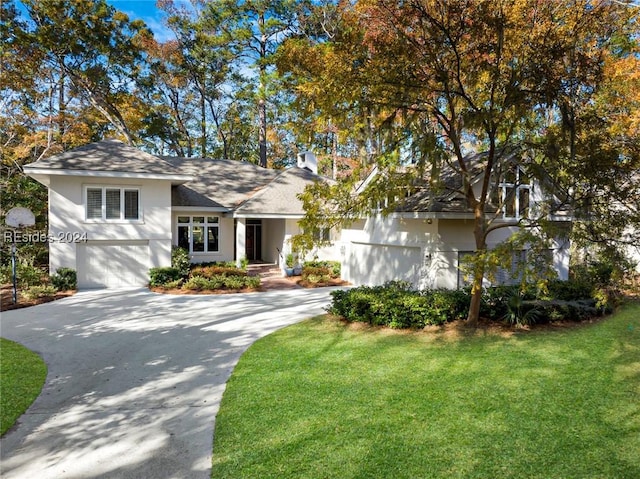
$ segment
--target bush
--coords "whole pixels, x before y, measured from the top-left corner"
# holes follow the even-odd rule
[[[53,296],[57,291],[55,287],[50,285],[39,285],[35,286],[31,286],[24,291],[22,293],[23,296],[30,300],[46,297]]]
[[[247,272],[232,266],[213,264],[215,265],[204,265],[206,266],[199,265],[193,266],[189,274],[190,277],[195,277],[197,276],[207,278],[212,278],[216,276],[246,276]]]
[[[328,267],[320,266],[304,266],[302,272],[302,280],[314,284],[322,283],[326,283],[330,281],[331,277],[331,272]]]
[[[596,307],[596,301],[593,299],[584,299],[571,301],[559,300],[536,300],[523,302],[523,309],[524,313],[531,310],[535,310],[535,323],[542,324],[557,321],[581,321],[595,317],[600,315],[600,311]]]
[[[201,276],[193,276],[189,278],[187,282],[183,284],[183,289],[200,291],[203,290],[241,289],[250,288],[254,289],[260,286],[260,278],[239,275],[231,276],[218,275],[208,278]]]
[[[73,290],[77,289],[77,275],[75,270],[71,268],[59,268],[50,278],[51,284],[59,291]]]
[[[374,287],[360,287],[345,291],[335,291],[331,293],[333,300],[328,312],[342,317],[349,321],[364,322],[374,325],[384,325],[394,328],[421,328],[427,325],[442,324],[463,317],[469,304],[469,297],[466,292],[445,290],[414,291],[410,289],[410,283],[404,282],[389,282],[382,286]]]
[[[183,289],[192,290],[206,290],[219,289],[222,287],[223,283],[220,277],[216,278],[207,278],[200,276],[193,276],[188,279],[183,285]]]
[[[171,266],[179,271],[182,277],[186,277],[189,273],[190,265],[191,265],[188,250],[184,248],[176,246],[173,246],[171,256]]]
[[[553,280],[548,283],[547,287],[549,299],[561,300],[566,301],[571,301],[591,298],[594,287],[594,284],[581,277],[569,281]]]
[[[33,286],[38,286],[42,284],[43,280],[46,276],[46,272],[44,269],[25,262],[18,262],[16,265],[16,281],[18,286],[24,289]],[[0,282],[3,284],[8,284],[12,283],[12,268],[10,264],[0,267]]]
[[[258,289],[260,287],[261,281],[259,277],[250,277],[248,276],[244,278],[246,288],[254,289]]]
[[[338,261],[330,261],[306,261],[303,266],[303,276],[305,270],[309,268],[323,268],[327,270],[330,277],[334,279],[340,277],[341,271],[341,263]]]
[[[183,278],[182,272],[178,269],[173,267],[157,267],[155,268],[151,268],[149,272],[150,281],[149,282],[150,286],[155,287],[160,286],[164,286],[168,283],[173,282]]]
[[[181,278],[174,281],[169,281],[162,286],[166,289],[180,289],[184,281],[185,280]]]

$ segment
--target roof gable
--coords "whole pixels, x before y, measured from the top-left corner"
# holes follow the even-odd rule
[[[279,174],[279,170],[266,169],[252,163],[230,160],[215,160],[204,158],[191,158],[165,157],[166,161],[170,162],[179,173],[192,176],[193,180],[185,184],[173,188],[172,195],[172,205],[183,207],[224,207],[232,209],[244,202],[258,190],[266,185]]]
[[[127,145],[119,140],[109,139],[81,146],[65,152],[42,159],[25,166],[25,170],[50,170],[54,174],[56,170],[65,171],[84,171],[113,173],[175,175],[176,171],[171,164],[159,157],[145,152],[137,148]]]
[[[306,186],[318,181],[328,181],[307,169],[292,167],[282,172],[266,186],[258,191],[249,199],[236,209],[236,214],[243,216],[273,215],[278,214],[283,215],[302,216],[305,214],[302,202],[298,197],[298,194],[302,193]]]

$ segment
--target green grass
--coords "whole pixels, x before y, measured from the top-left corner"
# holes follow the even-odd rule
[[[600,323],[568,329],[516,333],[508,337],[482,332],[456,335],[398,332],[358,328],[325,318],[317,318],[286,328],[255,343],[243,356],[229,381],[216,422],[212,478],[640,478],[640,304],[633,304]]]
[[[0,337],[0,435],[4,434],[26,410],[40,393],[46,377],[47,371],[45,363],[38,355],[19,344]]]

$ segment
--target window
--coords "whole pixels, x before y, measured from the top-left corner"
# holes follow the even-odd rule
[[[503,218],[527,218],[530,205],[530,196],[531,188],[530,181],[526,173],[516,166],[512,166],[507,171],[498,185],[497,192],[496,204],[502,207]]]
[[[179,246],[186,249],[191,253],[215,253],[219,252],[219,217],[213,216],[178,216],[178,233],[177,242]]]
[[[330,229],[325,227],[321,228],[314,228],[312,232],[312,236],[314,241],[323,242],[329,242],[330,240]]]
[[[109,187],[86,187],[86,218],[89,220],[140,220],[139,190],[135,188]]]

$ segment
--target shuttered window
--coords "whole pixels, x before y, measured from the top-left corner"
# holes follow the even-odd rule
[[[128,189],[124,191],[124,219],[139,219],[139,194],[138,190],[132,190]]]
[[[102,219],[102,188],[87,188],[87,219]]]
[[[90,220],[140,220],[140,197],[139,190],[134,188],[108,187],[86,187],[86,218]]]
[[[120,219],[121,215],[121,193],[120,189],[106,189],[105,195],[106,199],[106,219]]]

